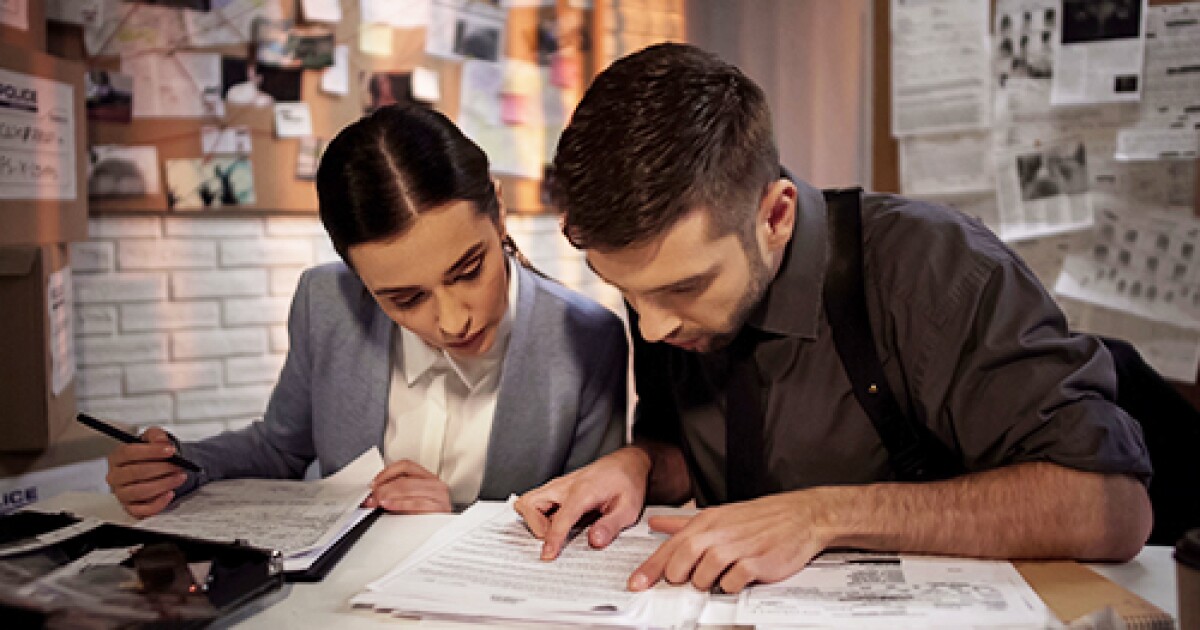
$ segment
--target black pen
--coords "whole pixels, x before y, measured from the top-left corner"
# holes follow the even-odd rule
[[[107,435],[122,442],[131,444],[140,443],[149,443],[139,437],[129,433],[110,424],[83,413],[79,413],[76,418],[78,422]],[[202,472],[201,467],[177,454],[175,454],[165,460],[171,463],[196,473]]]

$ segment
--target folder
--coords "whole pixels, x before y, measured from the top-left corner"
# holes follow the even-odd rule
[[[1083,616],[1110,606],[1131,630],[1172,630],[1177,627],[1171,615],[1144,599],[1087,567],[1072,561],[1050,562],[1014,562],[1015,567],[1062,623],[1068,624]]]

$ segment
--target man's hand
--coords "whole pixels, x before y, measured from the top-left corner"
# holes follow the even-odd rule
[[[691,583],[705,592],[717,584],[727,593],[737,593],[754,582],[774,582],[787,578],[800,570],[833,541],[832,533],[827,520],[828,506],[824,505],[819,492],[796,491],[708,509],[692,517],[676,516],[652,517],[649,521],[650,529],[673,535],[631,575],[628,584],[630,590],[639,591],[649,588],[660,579],[676,584]]]
[[[151,427],[140,436],[148,443],[140,444],[123,444],[114,449],[108,457],[109,468],[106,480],[114,495],[129,514],[138,518],[148,517],[163,511],[175,496],[175,490],[186,481],[187,475],[182,469],[164,460],[175,454],[176,449],[168,434],[160,427]]]
[[[364,502],[363,507],[381,507],[389,512],[409,514],[436,513],[447,513],[452,511],[449,487],[436,476],[413,461],[405,459],[390,464],[375,477],[371,485],[371,494]]]
[[[637,521],[644,504],[651,463],[650,456],[639,446],[627,446],[604,457],[589,465],[550,482],[521,496],[514,506],[533,534],[544,542],[541,556],[542,560],[552,560],[558,556],[573,526],[587,513],[597,511],[602,514],[589,529],[588,540],[593,548],[604,548],[624,529]]]

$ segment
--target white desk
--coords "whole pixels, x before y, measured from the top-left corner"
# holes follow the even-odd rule
[[[436,531],[455,517],[448,515],[420,516],[398,516],[386,515],[379,518],[321,583],[287,585],[283,592],[253,604],[222,625],[248,629],[307,628],[336,628],[344,630],[396,628],[396,624],[415,625],[419,621],[387,617],[377,614],[350,610],[346,602],[366,584],[381,576],[415,550]],[[1134,560],[1122,564],[1089,566],[1171,614],[1178,617],[1174,561],[1170,547],[1146,547]],[[127,523],[132,521],[110,494],[68,493],[36,505],[37,509],[48,511],[66,510],[81,516],[90,516]],[[427,622],[420,622],[421,627],[458,627],[454,624]]]

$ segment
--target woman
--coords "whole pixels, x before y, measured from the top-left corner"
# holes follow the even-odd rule
[[[439,112],[399,105],[380,109],[343,130],[329,145],[316,175],[321,219],[343,262],[311,268],[300,279],[289,318],[290,350],[262,421],[199,442],[178,444],[159,427],[146,431],[147,444],[122,445],[110,456],[108,482],[127,511],[141,518],[161,511],[171,500],[211,480],[234,477],[300,478],[314,460],[323,475],[331,474],[376,445],[390,464],[375,478],[367,505],[403,513],[444,512],[478,499],[502,499],[537,486],[615,449],[624,437],[626,348],[622,324],[613,313],[528,269],[505,232],[503,208],[484,153]],[[188,473],[163,460],[176,451],[202,466],[204,474]]]

